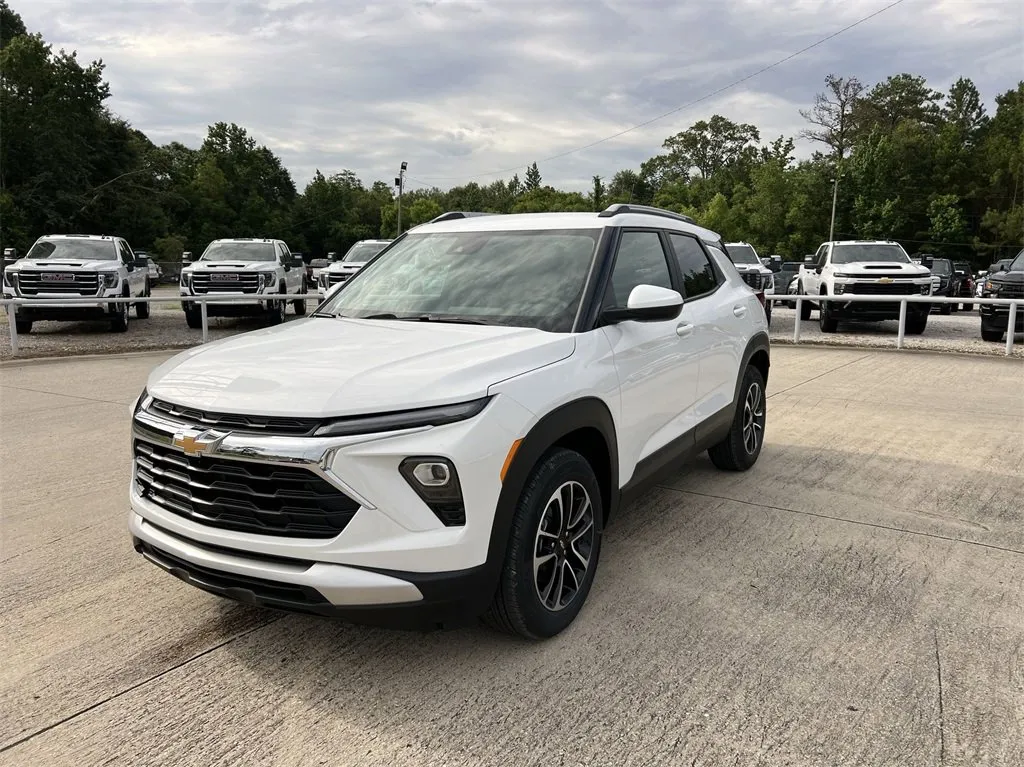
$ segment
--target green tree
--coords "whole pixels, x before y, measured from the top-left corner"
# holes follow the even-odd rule
[[[595,211],[601,211],[606,207],[605,203],[606,197],[606,189],[601,177],[598,175],[593,175],[593,190],[591,196],[592,205]]]
[[[528,167],[525,178],[524,188],[525,192],[532,192],[538,190],[541,185],[542,180],[536,161],[530,166]]]

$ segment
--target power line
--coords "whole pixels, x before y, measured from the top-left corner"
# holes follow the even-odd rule
[[[538,163],[550,162],[591,148],[657,122],[690,107],[712,98],[785,63],[813,49],[854,28],[859,26],[907,1],[895,0],[886,6],[783,58],[724,86],[648,120],[585,145],[541,159]],[[529,164],[464,176],[431,176],[426,178],[438,180],[472,179],[487,176],[500,175],[527,169]]]

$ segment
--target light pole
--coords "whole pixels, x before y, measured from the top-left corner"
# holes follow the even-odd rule
[[[404,177],[407,167],[407,162],[403,161],[400,167],[400,176],[395,178],[395,184],[398,189],[398,217],[397,215],[398,230],[397,235],[400,236],[402,231],[401,226],[402,202],[402,197],[404,186]]]
[[[834,240],[834,229],[836,213],[838,184],[841,173],[837,165],[837,167],[833,181],[833,195],[829,239],[830,242]]]

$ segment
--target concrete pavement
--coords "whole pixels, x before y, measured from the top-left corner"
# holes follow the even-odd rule
[[[384,631],[261,611],[223,601],[182,584],[134,555],[127,538],[128,406],[161,356],[0,365],[0,563],[0,765],[491,765],[575,764],[1012,765],[1024,763],[1024,370],[1019,361],[923,354],[774,348],[766,445],[757,467],[741,475],[720,474],[704,457],[626,511],[608,531],[594,590],[574,627],[550,642],[528,645],[478,628],[425,635]]]

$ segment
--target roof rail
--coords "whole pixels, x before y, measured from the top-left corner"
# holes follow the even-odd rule
[[[451,211],[442,214],[427,222],[428,223],[435,223],[478,216],[499,215],[494,213],[480,212]]]
[[[688,216],[652,206],[640,205],[617,203],[610,206],[597,215],[600,217],[610,217],[621,214],[627,214],[631,213],[653,215],[672,219],[692,224],[696,224],[695,220]]]

